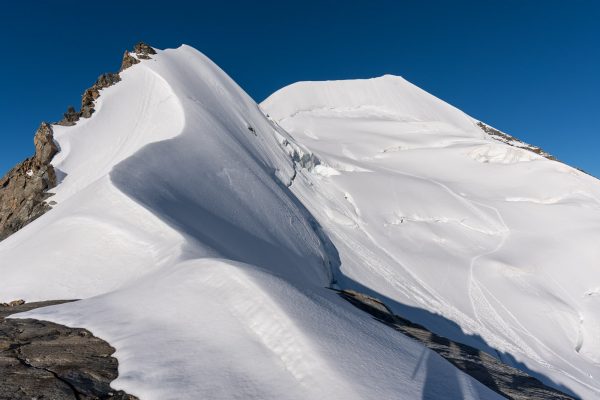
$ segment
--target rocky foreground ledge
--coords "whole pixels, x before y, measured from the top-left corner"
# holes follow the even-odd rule
[[[14,302],[9,305],[0,305],[0,400],[43,399],[61,400],[65,399],[88,400],[97,399],[134,400],[138,399],[122,391],[111,389],[110,384],[118,375],[118,362],[112,355],[115,350],[106,342],[94,336],[87,330],[70,328],[50,322],[31,319],[5,319],[9,315],[34,309],[40,307],[63,303],[67,301],[49,301],[45,302],[28,303]]]

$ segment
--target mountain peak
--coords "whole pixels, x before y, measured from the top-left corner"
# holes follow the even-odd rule
[[[454,129],[460,130],[471,137],[481,137],[482,133],[475,125],[474,120],[461,111],[426,92],[399,76],[391,75],[384,75],[376,78],[325,81],[309,81],[294,83],[275,92],[263,102],[262,106],[269,110],[269,115],[275,119],[280,120],[296,114],[314,111],[334,110],[338,115],[342,112],[348,116],[358,116],[362,113],[373,114],[379,112],[383,118],[391,118],[401,120],[440,122],[446,123]]]

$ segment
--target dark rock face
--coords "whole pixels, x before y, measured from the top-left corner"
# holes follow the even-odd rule
[[[124,54],[121,66],[120,71],[122,71],[136,64],[140,63],[140,60],[144,60],[151,59],[150,55],[156,54],[156,51],[150,46],[142,42],[138,42],[134,47],[133,52],[126,51]]]
[[[136,64],[140,63],[141,62],[128,51],[125,51],[122,61],[120,69],[120,71],[122,71]]]
[[[471,376],[492,390],[509,399],[520,400],[574,400],[574,398],[545,385],[537,379],[520,370],[507,365],[486,353],[461,343],[455,342],[431,332],[422,326],[413,323],[395,314],[382,302],[364,294],[349,290],[337,292],[342,297],[358,308],[370,314],[379,321],[423,344],[430,349],[436,352],[463,372]]]
[[[68,126],[75,125],[80,118],[90,118],[95,111],[95,101],[100,95],[100,91],[117,83],[121,80],[119,73],[106,73],[100,76],[94,84],[83,93],[80,111],[76,111],[74,107],[69,107],[62,120],[56,123],[57,125]],[[156,51],[150,46],[142,42],[140,42],[134,46],[134,52],[126,51],[123,57],[120,72],[136,64],[140,63],[140,59],[150,59],[152,54],[156,54]]]
[[[49,399],[83,399],[87,400],[98,399],[133,400],[137,398],[122,391],[111,389],[110,384],[118,375],[118,361],[111,356],[115,351],[110,345],[83,329],[74,329],[48,322],[31,319],[4,319],[8,315],[33,309],[38,307],[64,303],[64,301],[29,303],[12,306],[0,306],[0,399],[12,400]]]
[[[82,102],[80,114],[80,117],[86,118],[90,118],[95,111],[95,101],[100,95],[100,90],[111,86],[115,84],[121,80],[121,79],[118,73],[107,73],[100,76],[91,88],[88,88],[84,93],[82,97]]]
[[[53,138],[53,130],[50,124],[44,122],[40,126],[36,132],[34,139],[34,143],[36,152],[34,157],[36,161],[40,163],[45,165],[49,163],[52,159],[57,152],[58,154],[58,148]]]
[[[58,150],[53,138],[52,125],[42,122],[34,137],[34,142],[36,151],[34,156],[23,161],[7,173],[0,181],[0,240],[2,240],[45,213],[50,207],[45,201],[49,195],[47,191],[56,185],[56,174],[50,162]]]
[[[552,160],[556,160],[556,158],[543,150],[539,147],[528,144],[512,136],[498,130],[482,122],[477,122],[477,126],[485,132],[491,138],[509,145],[527,150],[537,154],[548,159]]]
[[[112,86],[121,80],[121,79],[118,73],[107,73],[100,76],[94,84],[90,88],[86,89],[82,97],[81,110],[77,112],[74,107],[70,106],[64,114],[63,119],[55,124],[58,124],[56,125],[69,126],[75,125],[80,118],[90,118],[95,110],[95,101],[100,95],[100,90]]]
[[[138,57],[138,58],[145,59],[151,59],[150,55],[152,55],[156,54],[156,51],[150,46],[142,42],[138,42],[134,47],[134,51]]]
[[[25,301],[21,299],[17,299],[19,300],[14,300],[8,303],[2,303],[1,302],[0,307],[14,307],[19,306],[25,304]]]
[[[69,106],[67,110],[63,115],[63,119],[57,123],[57,124],[65,126],[70,126],[75,125],[75,124],[79,119],[80,115],[73,106]]]

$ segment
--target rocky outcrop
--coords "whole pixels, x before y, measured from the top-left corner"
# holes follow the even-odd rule
[[[140,63],[140,60],[134,56],[128,51],[125,51],[123,57],[121,66],[120,71],[122,71],[136,64]]]
[[[8,315],[44,306],[63,303],[64,301],[45,302],[21,304],[9,307],[0,305],[0,399],[22,400],[41,399],[67,400],[76,399],[83,400],[102,399],[125,400],[137,400],[134,396],[111,388],[110,384],[118,375],[118,362],[112,355],[115,350],[108,343],[94,336],[87,330],[70,328],[49,322],[30,319],[4,319]]]
[[[548,159],[552,160],[556,160],[556,158],[550,154],[546,152],[540,148],[526,143],[510,135],[500,131],[482,122],[479,121],[475,124],[481,129],[491,138],[498,141],[502,142],[511,146],[521,148],[532,152]]]
[[[44,122],[40,126],[35,134],[34,141],[36,151],[34,156],[20,163],[8,172],[0,181],[0,241],[4,239],[45,213],[52,207],[45,201],[50,195],[47,191],[57,185],[55,171],[50,163],[54,155],[58,152],[58,148],[54,141],[52,125]],[[115,84],[121,80],[119,73],[107,73],[100,76],[94,84],[83,93],[80,111],[70,106],[64,114],[63,119],[55,124],[65,126],[75,125],[80,118],[90,118],[95,111],[95,103],[102,90]],[[120,71],[151,57],[156,51],[150,46],[141,42],[134,46],[133,52],[126,52],[121,67]]]
[[[415,340],[442,356],[460,370],[474,378],[492,390],[509,399],[520,400],[574,400],[574,398],[545,385],[540,381],[520,370],[503,363],[490,355],[467,345],[453,341],[433,333],[422,326],[411,322],[395,314],[381,301],[367,295],[350,290],[344,290],[337,293],[358,308],[370,314],[379,321]]]
[[[45,213],[50,207],[45,201],[49,195],[47,191],[56,185],[56,174],[50,162],[54,156],[58,152],[58,148],[54,141],[52,126],[47,123],[42,123],[34,136],[35,155],[22,162],[9,171],[0,181],[0,240],[2,240]]]
[[[484,131],[489,137],[493,139],[515,147],[521,148],[530,151],[550,160],[557,161],[561,162],[557,158],[540,148],[526,143],[510,135],[500,131],[480,121],[476,123],[478,127]],[[581,168],[574,167],[579,171],[587,175],[597,178]]]
[[[71,105],[64,114],[63,119],[56,123],[57,125],[68,126],[75,125],[80,118],[90,118],[95,111],[95,102],[100,95],[100,91],[117,83],[121,80],[119,73],[106,73],[101,75],[93,85],[85,91],[82,97],[82,101],[80,111],[76,111],[76,109]],[[140,42],[134,46],[133,52],[126,51],[123,57],[119,72],[120,72],[140,62],[140,60],[151,59],[150,55],[156,54],[156,51],[150,46],[142,42]]]
[[[56,123],[57,125],[68,126],[75,125],[80,118],[90,118],[95,111],[95,101],[100,95],[100,91],[115,84],[121,80],[121,79],[118,73],[107,73],[101,75],[94,84],[90,88],[86,89],[82,97],[81,110],[77,112],[73,106],[69,106],[67,110],[63,115],[63,119]]]
[[[2,303],[1,302],[0,307],[14,307],[19,306],[25,304],[25,301],[21,299],[17,299],[17,300],[10,301],[9,303]]]
[[[140,42],[134,46],[133,52],[126,51],[124,54],[121,66],[120,71],[122,71],[140,62],[140,60],[150,59],[150,56],[156,54],[156,51],[150,46],[142,42]]]
[[[69,106],[67,110],[68,111],[63,114],[63,119],[57,123],[58,125],[69,126],[75,125],[75,124],[79,119],[81,115],[80,114],[73,106]]]
[[[134,47],[134,53],[141,59],[151,59],[150,55],[152,55],[156,54],[156,51],[150,46],[142,42],[138,42]]]

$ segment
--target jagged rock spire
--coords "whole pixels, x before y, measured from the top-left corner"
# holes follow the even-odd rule
[[[58,147],[54,141],[53,136],[53,130],[51,125],[46,122],[42,122],[36,133],[34,137],[34,143],[36,151],[34,158],[39,164],[44,165],[49,164],[53,157],[58,151]]]
[[[147,44],[143,42],[138,42],[134,47],[133,52],[125,51],[121,65],[120,72],[138,63],[142,60],[151,59],[150,55],[156,54],[156,51],[152,47]]]
[[[36,151],[34,156],[20,163],[8,172],[0,181],[0,240],[4,239],[48,211],[50,207],[45,201],[49,195],[47,191],[56,185],[56,175],[53,167],[50,162],[59,149],[53,139],[53,130],[50,124],[43,122],[38,129],[34,137],[34,142]]]

